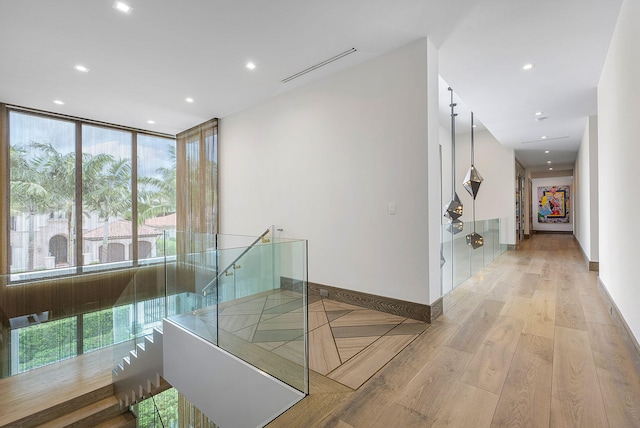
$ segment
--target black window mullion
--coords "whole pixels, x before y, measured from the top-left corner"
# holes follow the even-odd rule
[[[75,148],[76,152],[75,175],[75,230],[73,234],[75,237],[75,253],[76,271],[81,274],[84,265],[83,254],[82,223],[83,202],[82,193],[82,125],[81,121],[75,120],[76,130],[76,137]]]
[[[131,179],[132,193],[131,191],[132,202],[131,206],[132,212],[132,251],[131,258],[133,261],[134,266],[137,266],[139,257],[138,250],[138,185],[137,187],[138,179],[137,180],[138,173],[137,138],[138,133],[133,131],[132,136],[132,152]]]

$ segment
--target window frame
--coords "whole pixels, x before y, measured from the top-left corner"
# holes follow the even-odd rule
[[[4,217],[8,227],[0,227],[0,248],[8,250],[1,253],[5,254],[0,261],[0,274],[8,276],[8,285],[15,285],[50,278],[61,278],[86,273],[117,270],[136,267],[141,263],[149,265],[163,262],[164,257],[155,257],[138,260],[138,152],[137,136],[142,135],[170,140],[177,146],[177,140],[175,135],[166,134],[72,116],[48,112],[14,105],[0,104],[0,148],[6,155],[0,167],[0,173],[3,177],[4,185],[0,193],[7,193],[4,199]],[[11,169],[9,152],[11,145],[11,113],[23,114],[48,119],[66,121],[75,125],[75,195],[74,208],[76,213],[83,213],[82,173],[83,126],[90,126],[131,133],[131,151],[130,155],[131,169],[131,213],[132,231],[131,242],[134,250],[131,258],[122,262],[111,262],[86,265],[82,264],[84,238],[76,236],[74,246],[73,266],[16,273],[10,271],[12,251],[8,251],[11,247],[11,232],[10,199],[11,195],[10,188]],[[83,215],[76,215],[74,226],[76,231],[82,231]]]

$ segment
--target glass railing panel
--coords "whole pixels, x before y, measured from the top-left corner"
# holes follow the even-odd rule
[[[235,294],[233,299],[227,298],[219,301],[218,326],[218,345],[222,348],[299,390],[308,393],[307,358],[307,280],[306,241],[286,240],[278,240],[278,242],[261,243],[250,249],[237,263],[241,267],[234,269],[234,274],[226,278],[233,277]],[[224,282],[221,287],[227,286]]]
[[[1,276],[2,290],[0,297],[0,307],[4,346],[0,348],[0,377],[5,377],[132,339],[135,328],[142,325],[133,323],[135,308],[131,300],[120,301],[122,294],[126,295],[131,283],[141,269],[129,268],[106,271],[85,273],[28,280],[15,281],[14,275]],[[158,280],[157,273],[152,274],[148,271],[158,269],[150,266],[143,269],[147,275]],[[157,284],[147,284],[142,290],[148,293],[150,289],[158,288]]]
[[[131,407],[137,418],[136,422],[138,428],[176,428],[180,426],[190,426],[180,424],[180,418],[181,414],[179,400],[179,393],[175,388],[170,388],[143,400]]]
[[[129,269],[128,282],[111,308],[111,315],[106,314],[107,319],[110,315],[113,322],[113,345],[112,349],[114,365],[121,364],[124,357],[128,356],[131,351],[136,349],[136,344],[144,344],[144,336],[151,336],[154,329],[162,330],[162,321],[166,316],[166,283],[167,279],[166,252],[167,239],[174,231],[164,231],[151,247],[145,246],[139,247],[139,260],[136,267]]]
[[[494,244],[495,239],[494,230],[492,226],[492,220],[481,220],[483,231],[483,239],[484,243],[483,248],[484,266],[486,266],[492,262],[495,259]]]
[[[167,257],[166,269],[167,317],[191,332],[213,343],[217,343],[217,309],[216,305],[217,289],[215,285],[217,274],[217,268],[216,235],[181,232],[175,232],[175,254],[171,257]]]
[[[441,252],[440,256],[441,274],[442,295],[445,295],[452,291],[454,287],[453,280],[453,267],[454,263],[453,254],[453,238],[451,232],[448,231],[448,223],[442,224],[440,229],[441,237]]]
[[[507,228],[509,223],[505,218],[501,218],[500,220],[499,218],[500,241],[499,248],[499,253],[501,254],[508,250],[508,246],[506,242],[504,240],[506,239],[507,233]]]
[[[453,236],[453,264],[454,268],[453,270],[454,286],[455,288],[471,276],[471,270],[470,249],[466,242],[466,235],[472,231],[472,226],[468,223],[464,223],[463,230]]]
[[[470,261],[470,274],[472,275],[480,270],[485,266],[484,261],[486,250],[484,243],[485,234],[484,225],[484,221],[476,221],[474,230],[474,222],[469,222],[469,231],[467,234],[475,232],[483,237],[483,246],[479,247],[475,249],[470,246],[468,246]],[[465,236],[465,244],[466,242],[466,234]]]
[[[501,234],[500,223],[500,219],[493,219],[492,222],[494,233],[494,258],[496,258],[502,253],[500,250],[500,240],[502,236]]]
[[[475,231],[483,237],[484,246],[474,249],[466,243],[466,236],[474,231],[474,222],[463,223],[463,231],[453,234],[448,222],[444,222],[441,226],[441,285],[442,295],[446,295],[476,272],[486,266],[507,249],[507,245],[499,243],[504,234],[501,229],[506,223],[501,219],[480,220],[475,223]]]

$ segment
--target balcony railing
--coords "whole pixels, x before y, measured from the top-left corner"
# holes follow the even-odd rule
[[[108,270],[14,282],[10,276],[0,277],[0,320],[3,324],[0,351],[0,376],[5,377],[108,346],[113,348],[115,364],[156,328],[161,329],[162,319],[167,318],[303,392],[308,392],[306,323],[307,245],[303,240],[277,239],[269,236],[250,246],[256,237],[221,235],[208,235],[168,231],[152,250],[156,257],[146,258],[129,267],[113,266]]]

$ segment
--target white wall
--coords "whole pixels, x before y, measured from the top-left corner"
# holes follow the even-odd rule
[[[573,215],[574,207],[573,194],[575,190],[574,187],[574,181],[572,176],[564,176],[566,177],[534,178],[532,181],[532,187],[531,202],[533,209],[532,215],[533,225],[533,229],[537,231],[573,231]],[[566,185],[570,186],[568,210],[569,210],[569,223],[538,223],[538,187],[554,186],[555,185]]]
[[[477,169],[484,179],[476,198],[476,220],[499,218],[506,220],[501,226],[501,244],[515,244],[516,240],[515,231],[515,190],[516,186],[515,173],[515,159],[514,150],[504,147],[487,129],[474,133],[475,148],[474,163]],[[471,162],[470,133],[461,135],[456,140],[456,174],[457,178],[456,189],[464,208],[462,221],[472,221],[472,212],[473,200],[471,196],[462,185]]]
[[[475,166],[484,179],[476,199],[476,220],[484,220],[497,218],[504,219],[501,232],[503,244],[515,244],[515,158],[514,151],[504,146],[487,130],[474,132],[475,148]],[[460,219],[465,222],[472,221],[473,213],[472,209],[473,201],[471,196],[464,188],[462,184],[469,168],[471,159],[470,144],[470,133],[459,133],[456,138],[456,192],[460,198],[463,205],[463,215]],[[440,126],[440,142],[442,146],[443,166],[443,185],[441,207],[450,201],[451,197],[451,137],[450,130]]]
[[[636,338],[640,340],[640,288],[638,284],[638,245],[640,241],[640,228],[635,227],[634,215],[640,212],[640,201],[637,185],[640,154],[640,121],[638,117],[638,101],[640,97],[640,34],[640,2],[633,0],[624,0],[598,87],[598,187],[602,202],[599,206],[600,228],[599,274],[602,282],[615,302]]]
[[[438,297],[439,273],[429,269],[429,263],[439,270],[439,235],[429,238],[438,225],[428,201],[438,202],[439,184],[437,141],[427,141],[437,139],[437,129],[428,129],[428,116],[437,113],[427,98],[427,93],[437,94],[437,79],[428,78],[433,71],[433,44],[424,39],[407,46],[311,84],[291,91],[245,111],[223,118],[220,124],[220,232],[256,234],[273,224],[284,229],[284,236],[309,239],[309,281],[318,283],[421,303],[430,303]],[[397,213],[391,216],[388,211],[389,203],[396,203]]]
[[[597,116],[591,116],[586,124],[574,170],[575,175],[574,200],[574,233],[582,249],[589,261],[595,262],[599,260],[598,235],[598,176],[597,153],[598,146],[597,129]]]
[[[210,342],[165,319],[163,323],[163,377],[192,403],[200,409],[217,427],[261,427],[304,398],[304,394],[283,383]],[[300,379],[304,376],[301,369]]]

